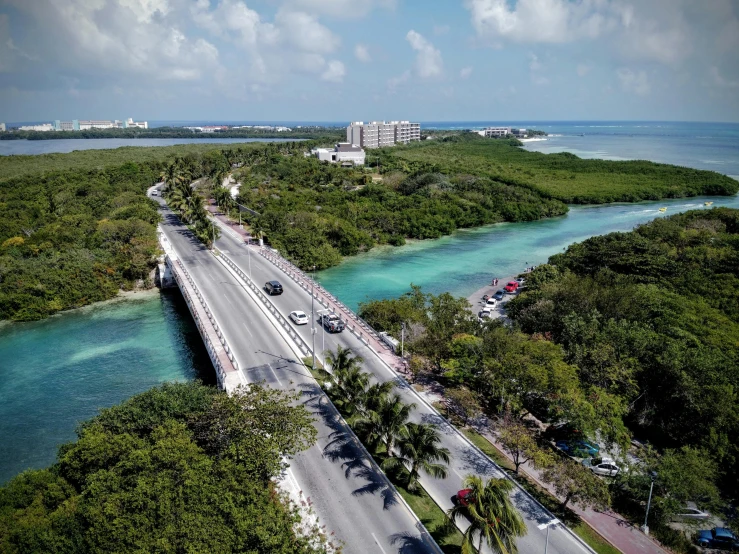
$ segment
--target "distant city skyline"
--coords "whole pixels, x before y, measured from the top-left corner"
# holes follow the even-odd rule
[[[133,113],[148,121],[348,122],[353,120],[472,121],[506,122],[587,120],[739,122],[739,1],[722,0],[700,3],[683,0],[479,0],[424,3],[405,0],[101,0],[93,3],[79,0],[0,0],[0,120],[6,123],[105,118],[117,113]]]

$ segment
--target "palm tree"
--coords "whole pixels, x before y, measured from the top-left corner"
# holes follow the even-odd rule
[[[395,386],[395,383],[391,381],[387,381],[382,383],[375,383],[371,385],[365,390],[361,399],[360,406],[361,411],[364,417],[368,417],[370,413],[377,412],[382,404],[387,398],[387,396]]]
[[[447,448],[439,446],[441,439],[435,426],[428,424],[407,423],[407,432],[398,441],[399,456],[387,458],[383,466],[389,468],[404,466],[409,472],[408,481],[408,490],[413,491],[418,489],[419,470],[422,469],[434,478],[444,479],[447,475],[447,470],[445,466],[449,464],[451,454]]]
[[[462,554],[473,554],[475,550],[474,539],[478,536],[477,552],[482,548],[483,539],[494,553],[501,554],[517,554],[518,550],[515,539],[525,535],[527,531],[524,521],[512,503],[509,495],[513,488],[513,484],[509,480],[492,478],[485,483],[481,477],[474,475],[468,475],[463,482],[463,488],[470,491],[463,502],[458,502],[448,513],[452,525],[458,518],[466,518],[471,524],[464,533],[462,547]]]
[[[375,446],[384,445],[388,456],[393,456],[393,447],[396,440],[407,434],[407,425],[410,414],[417,406],[413,403],[405,404],[397,393],[390,396],[384,397],[380,402],[377,410],[369,412],[362,426],[369,443]]]

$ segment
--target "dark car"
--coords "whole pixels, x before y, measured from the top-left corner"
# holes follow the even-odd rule
[[[281,284],[275,280],[266,282],[264,286],[264,290],[270,295],[279,295],[283,293],[283,288]]]
[[[706,548],[711,548],[732,551],[739,551],[739,539],[729,529],[717,527],[712,529],[698,531],[696,541],[699,546]]]
[[[319,318],[319,322],[323,325],[326,330],[332,333],[336,333],[341,332],[345,329],[345,323],[335,314],[322,314]]]
[[[556,442],[556,447],[568,455],[579,458],[586,458],[598,456],[600,449],[598,445],[589,442],[585,440],[577,439],[576,440],[560,441]]]
[[[504,297],[505,293],[503,290],[499,290],[492,296],[497,300],[502,300]]]

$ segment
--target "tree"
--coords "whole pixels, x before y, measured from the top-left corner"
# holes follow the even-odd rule
[[[463,423],[466,427],[470,418],[476,417],[483,411],[478,400],[478,394],[464,387],[453,388],[445,389],[444,396],[452,406],[452,410],[463,418]]]
[[[594,506],[600,509],[605,509],[610,503],[610,494],[606,483],[583,465],[569,459],[564,459],[546,468],[541,477],[547,482],[553,485],[557,495],[562,499],[562,508],[564,508],[571,502],[583,508]]]
[[[367,417],[358,426],[362,434],[366,437],[369,444],[375,447],[384,446],[388,457],[392,457],[395,441],[407,434],[407,425],[410,414],[416,407],[415,403],[405,404],[397,393],[382,399],[377,410],[368,413]]]
[[[477,475],[468,475],[463,482],[463,489],[469,489],[470,493],[464,503],[458,501],[448,513],[452,525],[459,519],[467,519],[471,524],[463,534],[462,554],[471,554],[482,549],[483,540],[496,554],[516,554],[518,551],[515,539],[525,535],[527,530],[523,519],[511,502],[510,495],[514,485],[509,480],[492,478],[485,482]],[[477,536],[477,548],[474,547]]]
[[[546,466],[552,463],[551,457],[543,450],[539,446],[530,428],[523,422],[513,417],[510,413],[506,413],[499,426],[499,441],[506,452],[510,454],[515,467],[515,473],[518,474],[520,465],[531,461],[535,467],[539,467]]]
[[[388,468],[403,466],[408,470],[408,490],[413,491],[418,489],[419,470],[422,469],[431,476],[442,479],[446,478],[447,472],[445,465],[449,465],[450,453],[447,448],[439,446],[441,439],[435,426],[428,424],[407,423],[407,432],[402,434],[398,441],[399,456],[395,457],[388,457],[383,465]]]

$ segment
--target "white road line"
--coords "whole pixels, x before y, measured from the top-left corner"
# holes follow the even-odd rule
[[[253,337],[253,335],[246,324],[242,322],[243,325],[249,334],[249,335]]]
[[[277,375],[276,371],[274,369],[271,365],[272,364],[268,364],[268,366],[272,372],[280,386],[282,387],[282,383]]]
[[[456,475],[462,479],[464,479],[464,478],[460,473],[455,470],[457,469],[452,468],[452,470]]]
[[[374,533],[371,533],[377,545],[383,553],[384,554],[386,554],[385,550],[383,549]]]

